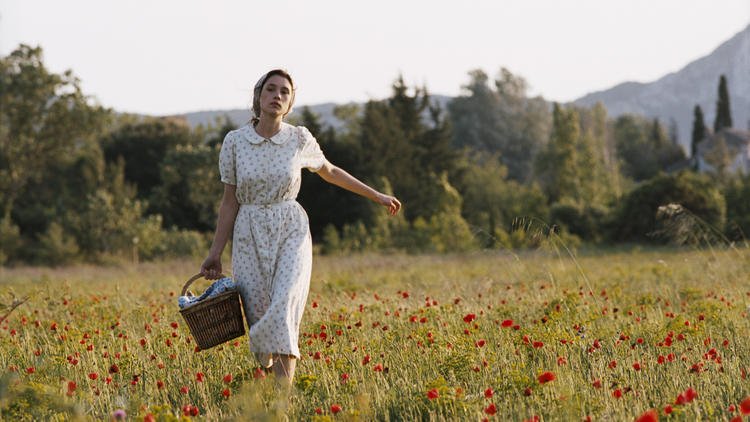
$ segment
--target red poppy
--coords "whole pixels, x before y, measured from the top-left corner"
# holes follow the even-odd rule
[[[484,412],[490,415],[494,415],[497,413],[497,409],[494,403],[492,404],[490,404],[486,409],[485,407]]]
[[[654,410],[652,409],[647,411],[635,420],[637,421],[635,422],[657,422],[658,420],[658,413]]]
[[[231,394],[231,390],[232,389],[228,388],[222,391],[222,395],[226,398],[228,398]]]
[[[741,401],[740,404],[740,409],[742,414],[745,415],[750,414],[750,397],[747,397]]]
[[[157,383],[157,387],[158,389],[162,389],[164,388],[164,384],[161,380],[157,380],[156,385]]]
[[[640,363],[637,362],[633,364],[633,368],[637,371],[640,371],[641,370],[641,366]]]
[[[598,389],[601,388],[601,380],[595,380],[593,383],[594,388]]]
[[[382,364],[378,364],[374,366],[373,370],[376,372],[381,372],[383,371],[383,367]]]
[[[204,374],[202,372],[198,372],[196,375],[196,381],[198,382],[202,382],[204,378]]]
[[[74,394],[77,389],[77,385],[75,382],[71,381],[68,383],[67,390],[67,395],[70,396]]]
[[[432,389],[427,392],[427,398],[431,400],[435,399],[439,397],[439,394],[437,390],[436,389]]]
[[[110,373],[115,373],[119,372],[119,369],[117,365],[115,364],[114,364],[110,367],[109,372]]]
[[[539,348],[543,347],[544,343],[540,341],[537,341],[533,342],[533,347],[535,348]]]
[[[532,395],[532,391],[531,389],[527,387],[527,389],[526,387],[523,393],[524,396],[530,396]]]
[[[487,388],[489,389],[485,390],[485,394],[484,392],[486,398],[491,398],[493,395],[493,390],[491,388]]]
[[[475,320],[476,319],[476,315],[474,314],[467,314],[463,319],[464,322],[469,323]]]
[[[541,385],[542,384],[555,380],[555,375],[551,372],[546,372],[542,374],[538,377],[538,380]]]
[[[697,398],[697,392],[691,387],[690,387],[685,391],[685,395],[687,402],[690,402]]]
[[[614,361],[612,361],[608,363],[608,367],[611,369],[615,368],[617,364],[616,365],[616,361],[612,360]]]
[[[315,413],[319,415],[322,414],[322,409],[318,407],[318,408],[315,409]]]
[[[92,373],[89,373],[88,376],[91,380],[96,380],[98,377],[98,373],[94,373],[96,372]]]
[[[503,327],[511,327],[513,324],[513,320],[509,319],[507,319],[503,321],[501,325]]]
[[[673,411],[673,409],[671,405],[666,405],[664,409],[664,413],[667,414],[671,414]]]
[[[338,404],[333,404],[330,408],[331,412],[335,414],[342,410],[342,407]]]
[[[617,389],[615,390],[614,390],[612,394],[613,396],[614,397],[618,399],[622,397],[622,393],[621,390]]]
[[[32,366],[33,367],[29,367],[26,371],[27,374],[31,374],[35,372],[35,368]]]
[[[366,365],[371,361],[371,357],[369,355],[365,355],[363,356],[362,365]]]
[[[741,416],[737,416],[733,418],[729,421],[732,422],[743,422],[743,421]]]
[[[687,403],[687,400],[683,393],[680,393],[677,397],[674,404],[679,405]]]
[[[478,347],[482,347],[486,344],[485,340],[479,340],[476,344],[475,346]]]
[[[180,390],[183,394],[187,394],[189,390],[190,389],[186,386],[182,386]]]
[[[232,379],[232,375],[231,374],[227,374],[227,375],[223,377],[223,381],[226,383],[231,383]]]

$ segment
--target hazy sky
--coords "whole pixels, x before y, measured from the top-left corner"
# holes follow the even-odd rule
[[[203,110],[249,107],[251,87],[265,71],[279,66],[290,71],[298,87],[297,104],[360,101],[387,97],[394,79],[401,73],[408,85],[426,85],[430,92],[456,96],[468,80],[467,71],[480,68],[493,77],[502,66],[528,80],[531,94],[562,102],[629,80],[648,82],[678,70],[693,60],[707,54],[750,24],[750,0],[460,0],[377,0],[235,1],[99,0],[0,0],[0,54],[6,55],[22,43],[42,46],[46,65],[56,73],[70,68],[81,79],[84,92],[97,98],[101,104],[122,111],[161,115]]]

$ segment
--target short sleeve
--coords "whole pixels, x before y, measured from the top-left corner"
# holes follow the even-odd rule
[[[301,151],[300,155],[301,159],[301,167],[307,168],[312,172],[318,172],[325,162],[325,158],[316,139],[314,137],[306,127],[299,127],[301,145]]]
[[[234,137],[230,131],[225,137],[221,147],[219,158],[219,169],[222,182],[231,185],[236,185],[235,151],[235,146]]]

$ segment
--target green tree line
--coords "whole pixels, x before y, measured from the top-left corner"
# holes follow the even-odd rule
[[[741,239],[750,227],[750,177],[742,175],[728,178],[687,172],[666,172],[687,157],[661,122],[630,114],[611,119],[601,103],[589,108],[572,105],[550,104],[541,97],[530,98],[524,79],[502,68],[493,80],[481,70],[471,71],[461,93],[442,110],[431,98],[426,87],[408,87],[400,77],[395,79],[389,99],[336,107],[335,116],[344,123],[343,129],[328,127],[307,107],[292,122],[310,128],[330,161],[377,188],[396,195],[404,205],[402,213],[391,219],[374,205],[304,172],[299,200],[308,212],[312,234],[323,253],[374,251],[446,252],[488,248],[538,248],[555,237],[569,243],[652,242],[674,241],[675,220],[698,234],[701,230],[730,239]],[[80,81],[69,71],[59,75],[46,70],[41,48],[21,45],[0,61],[0,263],[66,264],[71,262],[115,259],[155,259],[167,256],[203,256],[214,228],[222,189],[218,172],[218,155],[224,135],[235,128],[227,118],[193,129],[181,118],[146,118],[114,113],[80,91]],[[663,207],[672,202],[683,208],[666,215]],[[693,132],[707,132],[702,122]],[[702,222],[688,227],[684,221]]]

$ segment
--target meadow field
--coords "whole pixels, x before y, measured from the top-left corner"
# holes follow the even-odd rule
[[[570,253],[564,249],[519,253],[494,251],[449,255],[399,255],[317,256],[300,337],[301,357],[290,395],[278,393],[273,379],[257,372],[243,337],[206,351],[198,351],[178,311],[177,298],[184,282],[200,268],[198,260],[58,268],[7,268],[0,271],[0,317],[26,298],[0,325],[0,404],[3,420],[245,420],[522,421],[743,420],[750,411],[750,323],[750,251],[746,249],[623,249]]]

